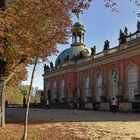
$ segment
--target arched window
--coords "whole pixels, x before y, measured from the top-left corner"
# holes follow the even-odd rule
[[[103,80],[103,78],[101,73],[98,73],[97,76],[96,89],[96,98],[97,102],[100,102],[100,96],[104,95],[103,94],[103,91],[102,93],[103,89],[102,90],[103,86],[102,88]]]
[[[60,97],[59,95],[60,102],[63,102],[66,97],[66,93],[65,80],[63,79],[61,80],[60,91]]]
[[[133,65],[129,67],[127,72],[128,82],[128,86],[127,84],[128,90],[129,101],[130,100],[134,100],[134,97],[136,93],[135,92],[138,88],[138,71],[136,66],[134,65]]]
[[[53,103],[56,101],[57,95],[56,82],[57,81],[54,81],[53,86],[51,97]]]
[[[111,96],[114,97],[118,95],[118,74],[115,68],[113,71],[112,69],[111,78],[110,84],[111,86]]]
[[[90,79],[89,75],[85,77],[84,86],[84,92],[85,102],[91,102],[92,95],[91,94],[90,83]]]

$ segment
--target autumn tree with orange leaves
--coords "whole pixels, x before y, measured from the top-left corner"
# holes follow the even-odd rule
[[[25,125],[26,123],[25,131],[23,139],[27,139],[27,132],[28,116],[29,104],[31,95],[31,91],[33,79],[34,74],[37,62],[40,60],[46,60],[48,56],[52,55],[52,54],[57,52],[56,44],[63,44],[67,43],[67,40],[70,34],[72,11],[74,9],[84,9],[88,8],[90,0],[49,0],[51,1],[45,0],[28,0],[24,1],[18,0],[13,0],[3,5],[3,6],[0,12],[0,61],[4,61],[5,67],[5,71],[4,69],[3,74],[1,77],[1,91],[4,91],[6,84],[12,80],[13,75],[17,77],[17,81],[19,81],[19,75],[23,75],[21,77],[22,80],[26,74],[26,66],[29,64],[34,64],[34,67],[31,80],[31,85],[30,85],[26,115],[26,120]],[[1,92],[2,110],[2,125],[4,126],[5,122],[4,115],[5,117],[4,103],[5,101],[4,96],[4,92]]]

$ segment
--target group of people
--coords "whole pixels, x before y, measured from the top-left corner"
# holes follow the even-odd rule
[[[119,102],[117,98],[118,97],[113,97],[111,101],[111,109],[113,113],[117,113],[116,112],[119,108]],[[76,102],[73,102],[72,108],[73,110],[72,114],[77,115],[77,110],[78,106]]]

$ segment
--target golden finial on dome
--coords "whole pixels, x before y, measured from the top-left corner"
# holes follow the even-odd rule
[[[77,16],[78,22],[80,19],[80,15],[82,12],[79,8],[77,9],[73,9],[72,12]]]

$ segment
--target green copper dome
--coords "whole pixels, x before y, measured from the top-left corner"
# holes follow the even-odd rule
[[[68,61],[76,61],[83,58],[87,57],[91,55],[91,49],[90,49],[86,47],[85,48],[84,39],[84,34],[85,32],[84,25],[80,22],[79,21],[77,22],[73,25],[72,32],[72,41],[71,48],[69,48],[65,50],[57,57],[55,65],[57,67],[59,65],[61,65]]]
[[[79,46],[77,47],[72,47],[65,50],[61,52],[59,56],[58,56],[56,60],[55,65],[56,66],[60,65],[64,63],[69,59],[71,60],[69,61],[75,61],[76,57],[80,54],[81,51],[84,57],[86,57],[91,55],[91,49],[88,48],[84,46]]]

